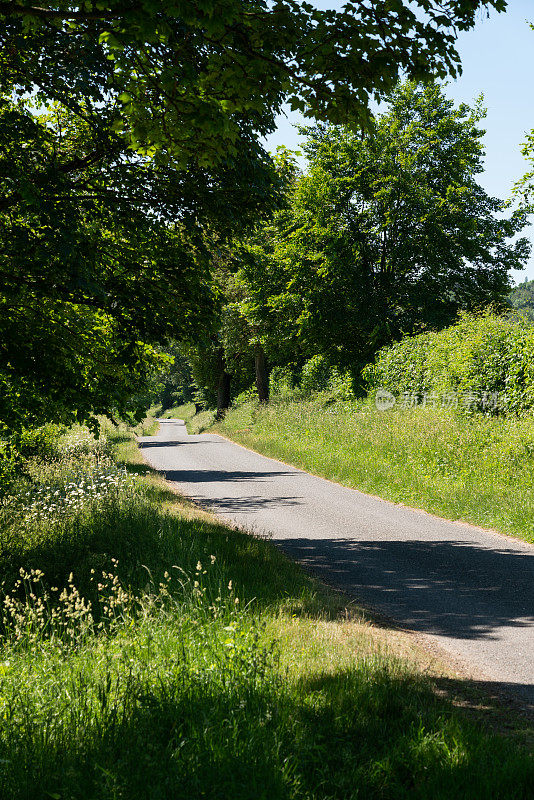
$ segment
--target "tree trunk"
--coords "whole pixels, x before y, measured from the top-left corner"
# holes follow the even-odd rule
[[[218,351],[217,358],[218,375],[217,382],[217,387],[216,391],[217,397],[217,410],[216,417],[218,420],[223,418],[225,411],[229,408],[231,397],[230,391],[231,375],[226,371],[226,367],[223,348]]]
[[[267,368],[266,360],[264,351],[261,345],[255,345],[255,379],[258,396],[260,403],[269,403],[269,374]]]

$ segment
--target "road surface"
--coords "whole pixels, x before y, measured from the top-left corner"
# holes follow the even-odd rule
[[[139,440],[145,458],[184,494],[210,508],[220,517],[257,532],[266,533],[291,556],[331,584],[340,588],[364,604],[437,641],[442,649],[474,668],[478,674],[495,683],[495,688],[518,694],[529,703],[534,703],[534,546],[462,523],[451,522],[352,490],[255,453],[214,434],[189,436],[181,420],[161,420],[158,435]]]

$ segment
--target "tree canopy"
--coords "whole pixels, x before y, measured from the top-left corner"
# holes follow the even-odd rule
[[[202,245],[192,234],[182,197],[184,184],[194,185],[193,174],[157,169],[118,148],[112,157],[94,162],[87,154],[93,150],[95,133],[83,118],[57,106],[38,116],[17,103],[5,98],[0,104],[0,187],[4,201],[0,205],[0,272],[2,283],[0,326],[0,379],[3,385],[0,418],[7,426],[54,417],[61,420],[125,406],[134,386],[152,366],[153,350],[146,346],[174,334],[189,335],[209,312],[211,293]],[[197,190],[205,221],[211,212],[202,179]]]
[[[377,117],[375,129],[363,138],[347,127],[320,124],[305,130],[308,169],[302,177],[295,173],[286,208],[234,251],[237,269],[229,302],[247,324],[249,343],[260,342],[275,365],[322,354],[331,364],[352,369],[356,375],[380,347],[408,333],[424,329],[438,329],[452,323],[460,310],[471,310],[490,304],[504,308],[510,287],[509,269],[522,269],[531,249],[526,239],[516,237],[527,221],[521,209],[504,216],[505,203],[489,196],[477,182],[484,154],[480,124],[484,114],[480,104],[454,106],[438,85],[421,86],[412,82],[399,86],[391,97],[386,110]]]
[[[37,5],[0,1],[0,272],[3,284],[0,359],[0,379],[4,387],[0,417],[7,426],[51,416],[62,419],[129,405],[132,375],[138,383],[155,368],[155,346],[171,339],[194,339],[200,330],[214,344],[209,328],[215,288],[210,284],[208,252],[270,214],[281,202],[281,179],[259,138],[272,130],[284,102],[323,123],[347,123],[353,130],[372,127],[369,101],[386,97],[402,73],[420,79],[458,73],[460,66],[454,42],[458,31],[471,27],[481,9],[505,10],[506,0],[393,0],[348,2],[341,10],[322,10],[295,0],[273,3],[238,0],[219,2],[104,0],[74,4],[65,0]]]
[[[416,79],[457,74],[461,63],[454,46],[457,32],[472,27],[480,9],[506,9],[506,0],[350,0],[340,9],[319,9],[310,3],[286,0],[270,3],[259,0],[179,0],[103,0],[78,3],[62,0],[36,5],[14,2],[0,2],[1,83],[35,95],[42,104],[58,101],[75,108],[82,102],[90,105],[139,152],[167,154],[183,165],[192,161],[203,167],[237,154],[240,142],[248,142],[272,130],[283,102],[316,119],[336,123],[361,124],[370,121],[369,97],[380,98],[393,88],[402,73]]]

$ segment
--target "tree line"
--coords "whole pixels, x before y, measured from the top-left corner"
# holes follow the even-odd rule
[[[260,402],[269,400],[269,367],[285,368],[295,382],[307,361],[319,356],[322,364],[344,375],[355,393],[361,390],[361,371],[384,345],[423,330],[439,330],[453,323],[459,313],[489,306],[502,310],[508,308],[511,269],[521,269],[530,254],[530,243],[519,235],[529,216],[525,203],[511,212],[504,201],[490,197],[476,180],[483,169],[483,102],[455,107],[439,85],[409,82],[399,85],[390,95],[385,110],[377,116],[373,128],[362,136],[347,127],[321,124],[303,129],[307,170],[301,174],[288,150],[278,152],[278,171],[285,184],[285,204],[266,222],[257,224],[251,234],[212,254],[220,300],[209,337],[179,351],[192,368],[187,386],[171,371],[168,378],[178,396],[203,398],[221,414],[231,401],[231,384],[236,394],[255,381]]]
[[[0,3],[0,426],[2,435],[49,420],[66,423],[104,413],[137,413],[172,359],[195,375],[197,391],[223,408],[254,373],[260,398],[267,399],[269,370],[276,364],[296,369],[314,353],[355,374],[379,345],[420,325],[443,325],[461,308],[505,297],[508,270],[525,262],[526,242],[509,243],[524,223],[533,177],[527,175],[522,185],[524,208],[501,219],[502,203],[487,196],[474,180],[481,167],[480,107],[455,109],[432,80],[459,74],[456,34],[473,26],[481,9],[506,10],[505,0],[349,2],[340,10],[320,10],[305,2],[142,2],[107,0],[77,4],[62,0],[36,5]],[[285,102],[309,119],[305,149],[309,167],[302,175],[289,151],[272,158],[261,145]],[[388,110],[374,120],[370,100],[388,101]],[[531,158],[534,145],[529,139],[525,154]]]

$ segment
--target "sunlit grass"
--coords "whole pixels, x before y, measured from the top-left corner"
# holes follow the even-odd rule
[[[370,405],[337,403],[325,408],[315,401],[289,402],[276,402],[265,408],[249,405],[230,410],[219,429],[224,434],[247,446],[343,484],[398,502],[421,508],[451,519],[462,519],[534,542],[534,420],[530,418],[467,416],[438,409],[422,408],[378,412]]]
[[[167,410],[161,417],[166,419],[171,418],[183,419],[186,424],[188,433],[194,435],[202,432],[211,426],[215,420],[215,412],[212,410],[205,410],[201,411],[197,414],[193,403],[179,405]]]
[[[195,415],[195,407],[194,403],[187,403],[183,404],[180,404],[166,410],[161,416],[166,419],[171,418],[175,418],[187,420],[188,419]]]
[[[23,537],[13,523],[2,540],[3,573],[14,575],[14,586],[4,585],[0,666],[0,797],[8,799],[113,800],[117,798],[189,798],[320,800],[355,798],[529,798],[534,779],[534,761],[521,743],[529,730],[513,717],[513,737],[492,733],[476,706],[469,715],[438,695],[438,690],[469,700],[468,682],[461,690],[439,659],[418,648],[408,635],[376,624],[341,595],[323,588],[267,541],[225,526],[170,490],[168,485],[144,463],[133,439],[120,431],[114,435],[118,469],[126,468],[130,480],[99,498],[92,490],[74,510],[51,508],[37,520],[30,519]],[[42,481],[69,479],[73,469],[91,468],[91,447],[78,458],[43,466]],[[41,480],[38,466],[33,464],[33,481]]]

